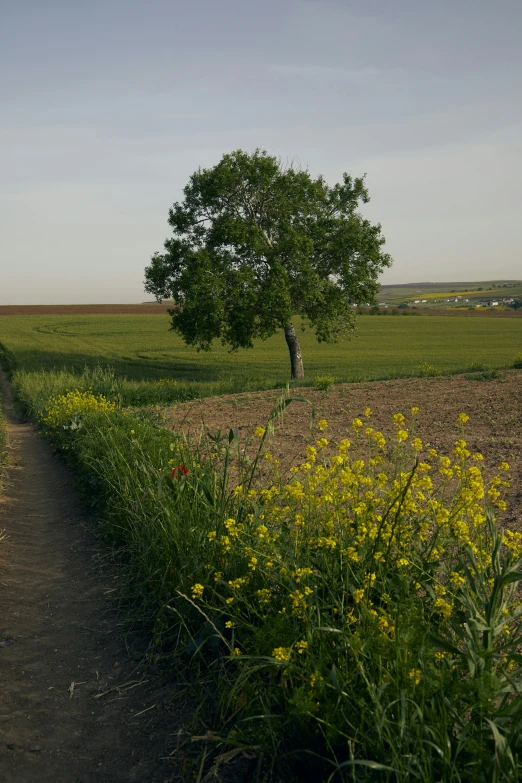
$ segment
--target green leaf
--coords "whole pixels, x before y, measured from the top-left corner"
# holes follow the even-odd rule
[[[229,430],[228,439],[228,443],[230,444],[233,442],[237,442],[239,439],[239,433],[237,428],[232,428]]]
[[[438,650],[442,652],[447,652],[452,654],[456,656],[461,656],[462,652],[456,647],[450,643],[446,640],[436,637],[432,635],[429,635],[429,639],[432,645]]]
[[[517,663],[522,664],[522,654],[516,653],[512,653],[507,656],[510,661],[513,661]]]
[[[509,748],[506,737],[502,735],[495,722],[487,718],[486,717],[486,721],[489,725],[492,731],[495,743],[496,751],[500,757],[502,757],[510,753]]]
[[[509,584],[514,582],[518,582],[522,580],[522,571],[511,571],[498,578],[498,582],[500,586],[505,586]]]

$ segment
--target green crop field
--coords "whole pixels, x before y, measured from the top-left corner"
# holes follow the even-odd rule
[[[382,285],[378,295],[378,300],[382,302],[397,303],[419,298],[432,299],[458,295],[467,297],[474,302],[493,297],[522,297],[522,282],[512,280],[503,280],[501,281],[454,282],[428,283],[413,283],[398,285]]]
[[[0,319],[0,342],[14,355],[18,368],[29,371],[67,368],[76,372],[99,364],[110,364],[119,375],[138,380],[168,378],[203,383],[235,380],[238,385],[247,380],[250,388],[285,382],[289,377],[288,353],[282,332],[265,342],[258,342],[253,349],[230,353],[219,344],[210,352],[198,352],[169,331],[169,317],[154,315],[138,315],[24,316],[4,317]],[[360,318],[353,338],[334,345],[318,345],[312,332],[307,330],[301,337],[306,376],[310,380],[314,375],[329,374],[342,381],[372,379],[418,374],[418,366],[425,361],[445,372],[463,370],[476,361],[495,367],[508,366],[514,355],[522,350],[522,319],[460,318],[456,317],[406,318],[385,316],[378,318]]]

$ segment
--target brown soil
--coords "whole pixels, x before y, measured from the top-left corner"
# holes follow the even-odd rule
[[[163,685],[127,646],[118,624],[121,620],[108,599],[116,584],[110,570],[101,564],[93,540],[82,524],[82,516],[68,472],[30,424],[19,422],[14,411],[7,382],[2,378],[13,455],[6,498],[0,502],[0,529],[5,528],[8,538],[0,544],[0,783],[157,783],[185,779],[175,765],[171,754],[187,707],[173,685]]]
[[[507,494],[508,509],[505,521],[511,526],[522,520],[522,371],[510,371],[493,380],[483,381],[471,380],[462,375],[442,378],[422,378],[336,385],[327,393],[305,388],[298,389],[295,394],[305,397],[315,409],[315,420],[326,419],[329,425],[325,434],[332,443],[353,435],[351,420],[362,416],[367,405],[373,411],[368,423],[388,435],[394,432],[392,413],[401,412],[408,416],[413,405],[420,408],[416,433],[426,444],[449,454],[455,440],[461,436],[456,419],[460,412],[468,413],[470,420],[464,429],[470,450],[484,453],[486,467],[493,470],[504,460],[510,464],[511,487]],[[252,454],[258,441],[253,435],[254,428],[264,424],[282,394],[272,391],[217,397],[181,404],[163,413],[169,427],[197,436],[203,432],[227,431],[232,427],[238,427],[242,443],[250,437],[251,442],[247,450]],[[286,409],[282,421],[277,422],[274,435],[266,449],[281,460],[281,467],[288,467],[292,462],[301,461],[307,444],[318,436],[316,431],[313,437],[310,432],[311,406],[301,403],[293,403]]]
[[[73,315],[96,314],[104,315],[117,314],[139,315],[140,314],[166,314],[168,309],[172,307],[172,303],[168,304],[145,303],[143,304],[93,305],[6,305],[0,306],[0,316],[17,315]]]

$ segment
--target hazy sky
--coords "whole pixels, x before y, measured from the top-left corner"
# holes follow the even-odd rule
[[[522,278],[522,0],[95,0],[0,0],[1,146],[0,165],[0,303],[96,303],[144,301],[143,269],[168,234],[167,212],[196,168],[215,164],[226,151],[261,147],[285,158],[295,158],[333,183],[346,171],[356,176],[365,172],[372,200],[363,212],[380,223],[395,262],[383,281]]]

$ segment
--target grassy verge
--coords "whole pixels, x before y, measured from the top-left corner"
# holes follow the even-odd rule
[[[31,402],[34,391],[29,375],[19,375],[17,390],[51,439],[73,465],[100,518],[103,534],[120,562],[125,595],[134,608],[133,618],[151,634],[152,650],[199,683],[207,741],[216,745],[211,765],[244,752],[250,760],[245,779],[283,782],[432,781],[482,783],[519,779],[522,772],[522,643],[517,585],[522,575],[522,535],[499,533],[492,513],[502,513],[504,473],[488,476],[480,456],[470,454],[461,431],[450,456],[427,451],[415,434],[416,411],[395,417],[395,431],[386,435],[372,429],[370,410],[366,421],[354,419],[352,436],[333,447],[327,440],[327,422],[318,422],[300,466],[288,476],[279,475],[272,456],[273,480],[263,487],[257,482],[257,461],[247,459],[234,431],[195,446],[87,391],[74,391],[54,400]],[[268,453],[267,429],[259,427],[259,456]],[[229,483],[229,466],[234,463],[237,479]]]
[[[5,416],[1,406],[1,401],[0,404],[0,497],[3,495],[5,486],[5,474],[4,469],[7,464],[8,458],[8,446],[7,429]]]
[[[36,419],[46,410],[50,398],[65,394],[72,389],[84,392],[92,391],[96,395],[102,395],[120,407],[142,407],[167,405],[222,395],[267,390],[286,386],[282,382],[279,386],[271,381],[253,380],[237,377],[227,381],[218,381],[206,384],[165,378],[157,380],[136,380],[118,376],[113,368],[106,366],[85,367],[82,372],[75,373],[65,370],[52,372],[44,371],[28,371],[16,369],[12,355],[6,360],[4,355],[3,365],[10,371],[12,383],[24,413]],[[436,377],[445,375],[462,374],[473,380],[487,380],[500,377],[498,370],[479,363],[475,363],[449,372],[444,372],[439,368],[426,362],[417,367],[413,374],[397,372],[380,379],[415,377]],[[311,386],[321,390],[326,390],[339,380],[333,376],[326,375],[299,382],[294,382],[292,388],[296,389]],[[515,356],[509,366],[516,368],[522,364],[521,356]]]
[[[144,407],[152,405],[173,404],[203,397],[249,390],[249,384],[243,380],[236,379],[230,382],[217,382],[205,384],[171,379],[145,380],[135,380],[117,375],[112,368],[105,366],[97,366],[93,368],[86,367],[81,373],[72,373],[66,370],[55,372],[13,370],[12,375],[13,385],[25,412],[31,416],[37,416],[46,408],[49,398],[63,394],[72,389],[83,391],[92,391],[96,394],[101,394],[123,407]],[[257,391],[260,384],[253,384]],[[265,388],[273,388],[270,384]]]
[[[5,416],[2,407],[0,398],[0,501],[4,497],[6,485],[6,473],[5,468],[8,463],[8,447],[7,424]],[[5,531],[0,528],[0,543],[5,537]]]

